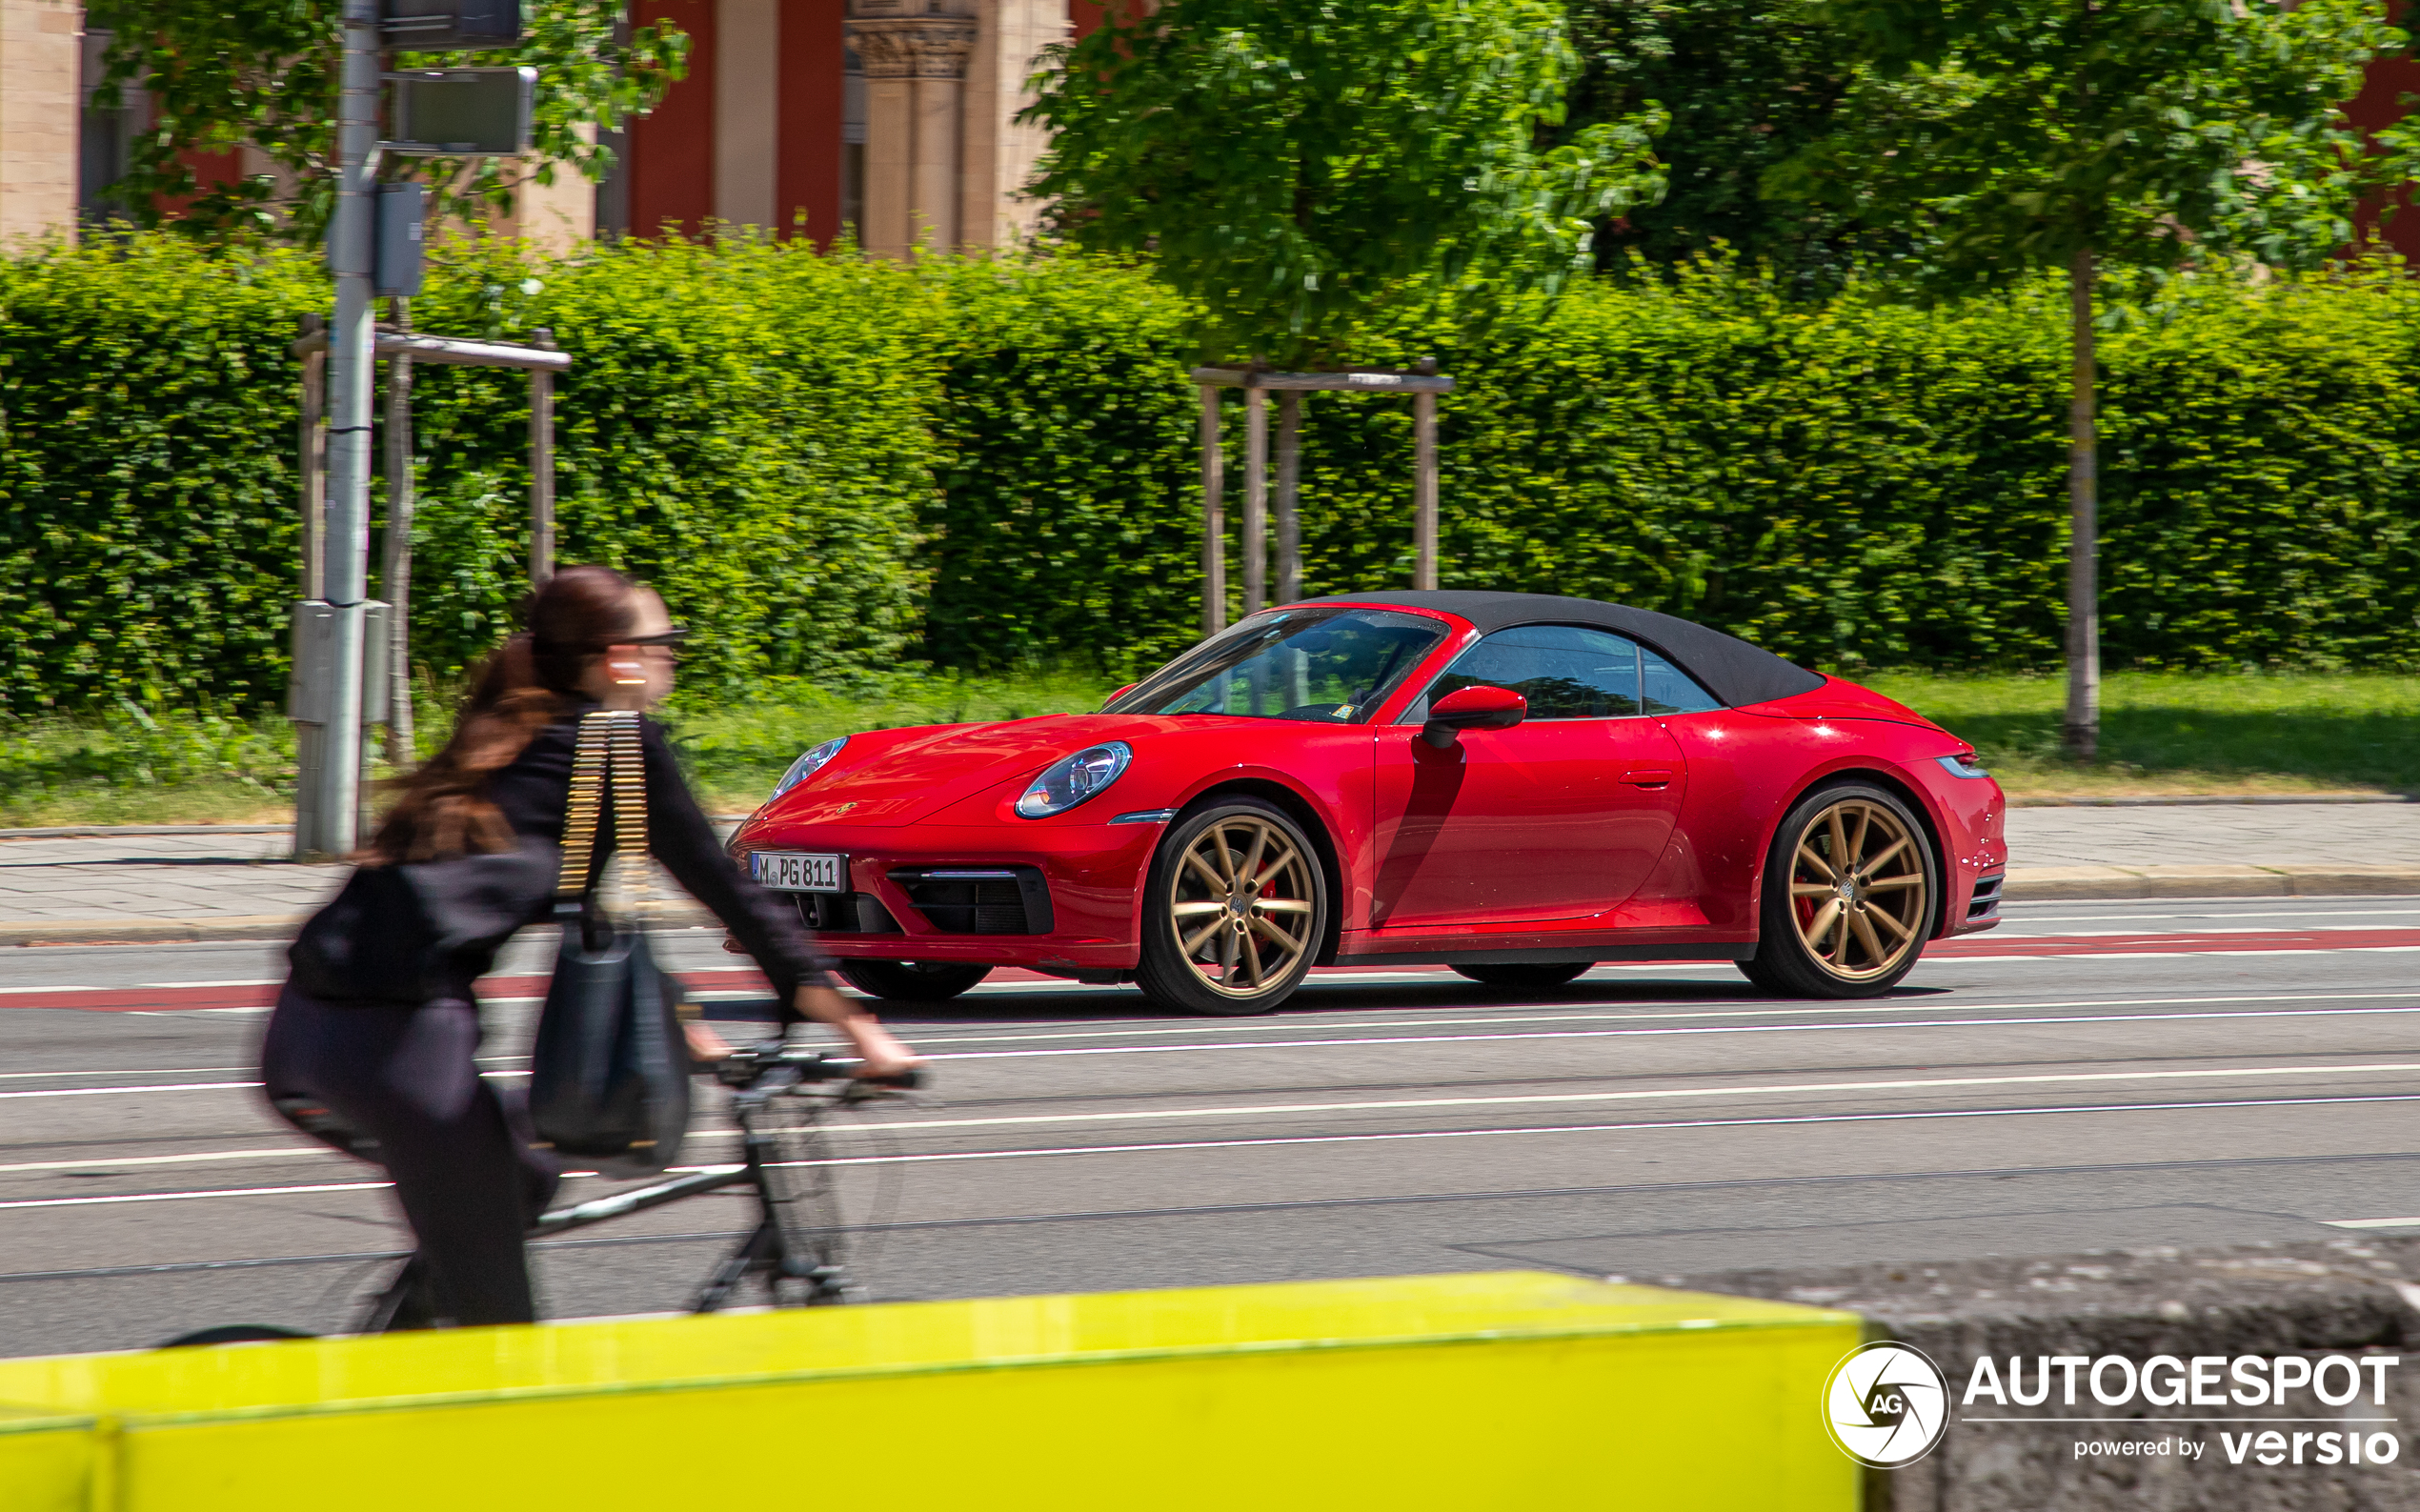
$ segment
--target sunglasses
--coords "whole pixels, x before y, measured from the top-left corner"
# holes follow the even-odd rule
[[[661,645],[677,647],[686,641],[693,633],[686,627],[676,627],[668,631],[646,636],[634,636],[616,643],[645,646]]]

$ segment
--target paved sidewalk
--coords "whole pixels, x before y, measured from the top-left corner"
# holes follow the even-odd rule
[[[2420,895],[2420,805],[2301,805],[2016,809],[2007,817],[2013,862],[2009,896],[2015,899],[2238,896]],[[108,834],[0,841],[0,943],[145,941],[282,937],[342,881],[344,867],[288,862],[284,833]],[[665,884],[669,917],[688,917],[686,899]]]

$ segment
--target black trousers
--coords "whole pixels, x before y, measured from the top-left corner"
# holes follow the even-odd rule
[[[536,1313],[524,1247],[526,1226],[553,1197],[558,1173],[551,1159],[534,1149],[520,1088],[503,1094],[479,1075],[475,1058],[481,1036],[477,1006],[471,1000],[439,1000],[417,1006],[327,1003],[287,985],[269,1022],[262,1049],[264,1089],[272,1099],[308,1099],[377,1143],[428,1272],[438,1314],[465,1325],[534,1322]]]

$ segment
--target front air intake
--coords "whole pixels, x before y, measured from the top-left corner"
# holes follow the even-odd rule
[[[987,936],[1041,935],[1053,932],[1053,911],[1048,890],[1039,866],[974,866],[913,868],[891,871],[888,878],[900,889],[933,930],[940,934]]]

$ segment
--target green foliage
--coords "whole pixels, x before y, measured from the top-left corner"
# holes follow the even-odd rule
[[[553,261],[494,242],[456,243],[435,260],[429,292],[413,303],[414,322],[425,329],[523,340],[549,327],[575,362],[556,383],[558,561],[606,561],[654,583],[697,635],[687,650],[686,681],[729,692],[763,675],[822,675],[894,663],[918,635],[920,508],[931,488],[926,420],[937,397],[921,334],[934,319],[929,296],[896,265],[815,253],[811,244],[737,238],[716,244],[620,242]],[[426,495],[414,523],[414,649],[438,676],[450,676],[501,638],[525,584],[527,389],[524,375],[505,371],[422,366],[414,372],[415,438]]]
[[[205,710],[148,710],[129,700],[97,716],[16,719],[0,716],[0,825],[28,826],[54,823],[166,822],[198,818],[239,818],[291,804],[295,776],[293,727],[282,719],[243,720]]]
[[[1583,65],[1570,90],[1569,129],[1620,120],[1656,106],[1669,113],[1670,124],[1656,142],[1666,183],[1660,200],[1633,205],[1597,229],[1599,266],[1620,272],[1635,253],[1656,263],[1670,263],[1723,249],[1793,272],[1816,289],[1837,286],[1872,235],[1860,230],[1852,212],[1765,193],[1764,176],[1826,135],[1858,73],[1851,41],[1825,24],[1814,0],[1769,0],[1744,6],[1732,0],[1568,0],[1572,39]]]
[[[933,260],[927,275],[948,305],[945,399],[933,416],[942,461],[927,516],[934,584],[926,620],[929,653],[943,666],[978,666],[1068,655],[1128,678],[1173,655],[1198,634],[1200,570],[1198,452],[1190,437],[1199,401],[1180,361],[1186,310],[1137,266],[1090,260],[951,264]]]
[[[902,270],[786,244],[736,241],[719,246],[626,244],[555,262],[486,243],[436,256],[419,312],[425,328],[518,338],[552,324],[575,364],[557,383],[559,559],[611,561],[652,580],[700,635],[690,649],[690,683],[724,692],[763,675],[822,675],[896,663],[920,632],[919,512],[929,493],[934,374],[919,339],[932,301]],[[326,306],[323,274],[300,252],[217,258],[157,235],[117,250],[43,250],[0,266],[0,708],[95,711],[120,699],[263,712],[283,698],[287,613],[298,577],[295,315]],[[415,374],[416,434],[427,496],[415,520],[414,655],[428,675],[450,679],[501,638],[526,580],[527,384],[518,373],[423,366]]]
[[[203,241],[263,233],[316,245],[333,208],[333,161],[341,59],[342,0],[231,4],[218,0],[93,0],[84,9],[87,27],[111,35],[99,94],[139,87],[148,98],[148,128],[135,136],[127,175],[110,189],[139,225],[171,227]],[[686,72],[688,38],[669,22],[625,27],[622,0],[534,0],[524,7],[526,37],[521,47],[467,53],[400,53],[397,61],[414,67],[532,65],[538,69],[532,160],[390,159],[389,177],[417,177],[434,187],[434,218],[510,212],[514,191],[529,179],[551,185],[560,164],[600,180],[614,157],[585,128],[615,129],[626,116],[646,111]],[[194,155],[233,151],[246,144],[258,148],[277,170],[203,187],[194,171]]]
[[[1646,146],[1662,118],[1649,108],[1581,130],[1561,147],[1541,151],[1536,132],[1558,120],[1573,62],[1556,0],[1314,0],[1274,7],[1258,0],[1169,0],[1147,15],[1122,9],[1086,39],[1053,50],[1025,118],[1054,130],[1033,192],[1053,202],[1056,230],[1083,248],[1155,252],[1161,276],[1199,307],[1203,353],[1218,358],[1261,357],[1286,367],[1335,363],[1364,312],[1383,302],[1448,306],[1471,319],[1586,266],[1593,221],[1652,194],[1657,179]]]
[[[286,605],[295,596],[299,545],[294,468],[296,366],[288,353],[295,312],[316,304],[320,274],[311,259],[288,252],[221,264],[190,248],[155,241],[127,258],[52,251],[0,263],[0,709],[112,707],[116,700],[263,708],[283,696]]]
[[[2173,267],[2214,250],[2246,252],[2276,266],[2311,266],[2352,240],[2351,209],[2391,162],[2363,160],[2368,147],[2344,114],[2370,60],[2408,41],[2372,0],[2308,0],[2295,6],[2182,0],[1830,0],[1821,11],[1871,63],[1834,116],[1835,130],[1774,171],[1773,188],[1907,236],[1909,268],[1940,290],[1999,284],[2087,252],[2123,267]]]
[[[1079,255],[895,264],[737,239],[602,248],[556,260],[479,245],[440,255],[414,317],[425,329],[521,338],[549,326],[576,360],[558,387],[560,557],[613,561],[656,582],[697,635],[682,676],[696,708],[725,706],[783,676],[849,689],[923,658],[967,669],[1064,664],[1120,682],[1192,641],[1199,613],[1196,399],[1182,373],[1188,311],[1139,265]],[[1804,659],[1855,666],[2039,668],[2058,655],[2066,363],[2056,281],[1920,310],[1862,288],[1811,303],[1783,278],[1703,261],[1658,279],[1592,280],[1480,338],[1410,319],[1357,333],[1356,349],[1382,362],[1436,352],[1459,384],[1440,404],[1445,584],[1584,594],[1701,618]],[[295,590],[292,317],[325,302],[320,271],[300,253],[219,258],[158,237],[111,252],[40,252],[0,265],[0,691],[16,715],[207,706],[244,719],[273,712],[284,692],[286,606]],[[2106,637],[2113,666],[2420,667],[2420,545],[2409,501],[2420,493],[2420,292],[2397,276],[2298,275],[2255,283],[2220,269],[2128,294],[2152,313],[2105,341]],[[514,373],[425,366],[414,376],[423,499],[415,521],[414,644],[423,677],[449,682],[503,635],[526,577],[526,380]],[[1319,393],[1306,402],[1301,496],[1307,593],[1404,586],[1411,578],[1411,407],[1397,397]],[[1240,423],[1227,425],[1230,479],[1240,477]]]
[[[1888,673],[1861,679],[1973,741],[2002,785],[2016,796],[2108,793],[2279,794],[2373,788],[2420,796],[2420,683],[2410,677],[2373,675],[2118,673],[2106,678],[2101,761],[2083,769],[2059,755],[2064,679],[2056,677],[1989,677]]]

